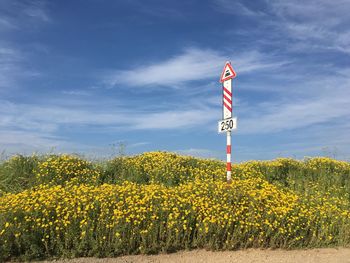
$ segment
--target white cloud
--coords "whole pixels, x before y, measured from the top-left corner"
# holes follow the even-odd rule
[[[273,12],[283,18],[288,19],[294,19],[298,18],[307,22],[312,21],[316,21],[320,24],[329,27],[333,27],[338,25],[342,23],[344,19],[348,19],[348,12],[350,8],[350,3],[346,0],[335,0],[331,1],[325,0],[311,0],[307,1],[299,0],[286,1],[282,0],[266,0],[267,4],[269,4]]]
[[[1,150],[6,152],[7,154],[20,153],[22,154],[25,153],[29,154],[33,152],[46,152],[55,149],[66,150],[73,149],[75,145],[77,148],[77,144],[69,143],[61,138],[48,134],[37,132],[22,131],[7,129],[0,129],[0,144]]]
[[[141,147],[142,146],[148,145],[151,143],[149,142],[135,142],[137,143],[126,144],[126,147],[133,148]]]
[[[16,81],[16,80],[19,76],[21,72],[21,62],[22,60],[20,52],[17,49],[11,48],[7,46],[0,43],[0,89],[2,89],[15,85]]]
[[[350,1],[339,0],[331,1],[317,0],[305,1],[295,0],[293,1],[269,1],[275,14],[279,16],[281,20],[279,26],[281,30],[293,38],[308,42],[310,46],[315,47],[326,49],[332,49],[347,53],[350,53],[350,40],[349,33],[350,33],[348,25],[350,22],[349,14],[350,10]]]
[[[50,21],[45,2],[41,1],[34,1],[30,0],[26,1],[10,0],[0,1],[0,90],[12,89],[17,88],[18,84],[22,79],[39,75],[39,74],[25,66],[29,59],[27,55],[20,49],[18,44],[14,44],[11,40],[11,34],[7,33],[20,33],[23,29],[27,32],[34,29],[37,26]]]
[[[197,127],[204,128],[204,125],[211,122],[215,123],[214,121],[221,115],[217,110],[209,109],[198,109],[188,110],[172,111],[168,111],[156,113],[146,114],[142,116],[134,116],[130,121],[134,124],[133,128],[138,129],[167,129],[190,128]]]
[[[333,121],[341,118],[347,122],[350,115],[350,81],[348,80],[346,71],[343,71],[345,75],[340,75],[332,77],[325,76],[313,81],[310,80],[304,83],[306,90],[303,97],[297,96],[289,96],[277,101],[260,101],[257,105],[251,106],[244,112],[244,116],[239,123],[239,132],[244,133],[270,133],[306,127],[316,124],[324,123],[327,127]],[[340,129],[339,133],[343,132]]]
[[[126,118],[117,113],[101,112],[97,112],[93,109],[89,110],[67,108],[54,106],[21,104],[3,103],[0,108],[2,115],[0,118],[0,124],[6,126],[17,127],[21,129],[30,130],[55,131],[62,125],[68,124],[77,126],[82,125],[110,125],[124,122]]]
[[[262,112],[258,116],[252,117],[242,118],[241,124],[239,126],[241,133],[269,133],[292,129],[300,128],[320,123],[326,123],[341,117],[346,117],[350,115],[350,103],[348,98],[339,98],[335,99],[331,98],[323,98],[312,102],[312,100],[295,102],[283,105],[284,104],[273,104],[268,108],[268,112],[263,107],[256,107],[255,110]]]
[[[218,78],[225,62],[230,58],[238,74],[244,74],[253,71],[264,70],[283,65],[285,61],[280,61],[276,58],[272,57],[268,57],[256,51],[247,52],[236,56],[232,54],[224,55],[216,51],[208,49],[202,49],[192,48],[184,51],[183,53],[163,61],[147,65],[141,65],[129,70],[120,70],[112,73],[105,77],[105,82],[109,85],[148,86],[152,85],[169,86],[176,86],[184,82],[209,79],[212,78]]]
[[[23,130],[32,130],[46,132],[54,132],[64,125],[69,125],[74,127],[89,125],[111,128],[116,127],[132,130],[140,129],[144,130],[151,129],[175,129],[187,127],[190,128],[215,120],[219,113],[209,108],[200,108],[176,110],[171,110],[159,112],[141,112],[123,111],[122,114],[120,109],[102,109],[96,110],[96,108],[77,109],[44,105],[14,104],[3,100],[0,106],[0,127],[5,128],[17,128]]]
[[[225,58],[210,50],[188,49],[184,53],[177,56],[158,63],[156,63],[149,65],[142,65],[136,68],[130,70],[118,71],[112,75],[110,80],[111,84],[127,84],[131,86],[152,85],[175,85],[184,81],[199,80],[204,79],[218,75],[221,65],[225,60]]]
[[[46,22],[50,22],[51,20],[50,15],[49,17],[48,12],[45,5],[45,2],[39,1],[33,1],[28,5],[24,7],[23,12],[23,13],[29,17],[38,21]]]
[[[48,11],[47,6],[45,1],[35,0],[22,1],[18,0],[2,0],[0,3],[0,31],[13,30],[17,30],[25,28],[28,30],[29,27],[34,28],[32,27],[44,23],[46,23],[51,21]]]
[[[9,19],[4,17],[0,17],[0,31],[4,31],[16,29],[18,27],[12,23]]]
[[[70,151],[75,148],[80,150],[87,149],[87,145],[78,145],[74,143],[70,145],[64,137],[57,137],[64,128],[75,129],[92,129],[96,132],[101,134],[115,130],[121,131],[142,130],[164,130],[171,129],[173,130],[186,128],[191,129],[199,127],[203,128],[208,127],[207,123],[211,123],[215,127],[216,120],[220,113],[209,108],[201,107],[203,108],[186,109],[157,112],[142,112],[122,111],[117,108],[112,109],[108,108],[96,109],[95,106],[75,109],[71,107],[44,105],[16,104],[5,101],[1,101],[0,108],[0,147],[3,149],[8,149],[12,151],[19,151],[27,149],[28,152],[39,149],[46,150],[53,147]],[[132,144],[131,147],[139,147],[147,143],[140,143],[138,144]]]
[[[62,94],[66,95],[77,96],[87,96],[92,94],[86,90],[64,90],[63,89]]]
[[[236,146],[234,151],[240,160],[257,159],[269,159],[279,157],[290,157],[302,159],[306,156],[330,156],[336,158],[350,161],[350,144],[349,137],[350,129],[349,120],[343,119],[338,119],[337,121],[333,121],[331,125],[322,123],[306,127],[288,132],[284,131],[283,136],[272,136],[268,133],[258,138],[263,138],[261,143],[251,144],[240,144],[240,146]],[[249,136],[255,137],[251,133]],[[239,136],[236,140],[240,140]]]
[[[220,11],[226,13],[231,13],[235,15],[245,16],[249,19],[255,19],[257,24],[263,29],[267,36],[273,36],[273,40],[281,41],[292,51],[303,51],[322,50],[326,51],[330,49],[346,53],[350,53],[350,33],[349,29],[350,17],[350,2],[347,0],[336,0],[332,1],[322,0],[310,0],[306,1],[300,0],[292,0],[288,1],[282,0],[262,0],[253,5],[246,1],[239,1],[233,5],[229,0],[216,0],[215,2]],[[261,11],[262,6],[264,11]]]
[[[248,7],[242,3],[238,1],[232,2],[232,0],[215,0],[214,3],[216,8],[225,13],[240,15],[248,16],[250,18],[265,16],[266,14],[260,10],[254,10]]]

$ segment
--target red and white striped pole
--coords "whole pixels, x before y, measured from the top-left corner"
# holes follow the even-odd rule
[[[219,132],[223,132],[226,131],[227,137],[227,144],[226,148],[227,160],[227,182],[231,182],[231,154],[232,150],[231,143],[231,130],[235,128],[236,123],[233,122],[232,105],[232,79],[237,76],[230,63],[231,62],[227,61],[221,76],[220,82],[224,83],[223,84],[223,120],[221,123],[221,130],[219,121]]]
[[[226,149],[227,157],[227,182],[230,182],[231,180],[231,131],[227,131],[227,151]]]
[[[232,118],[232,79],[228,79],[223,82],[223,118],[224,120]],[[226,132],[227,136],[226,154],[227,160],[227,166],[226,164],[227,170],[227,182],[231,182],[231,148],[232,150],[231,143],[231,131],[229,130]]]

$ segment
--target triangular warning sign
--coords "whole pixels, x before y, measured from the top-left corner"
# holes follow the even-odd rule
[[[220,81],[221,83],[225,81],[236,77],[236,74],[231,65],[230,62],[226,62],[224,69],[221,75]]]

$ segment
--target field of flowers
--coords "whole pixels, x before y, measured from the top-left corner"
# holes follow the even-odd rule
[[[180,249],[203,248],[218,250],[254,247],[284,248],[350,246],[350,163],[326,158],[316,158],[299,161],[291,159],[278,159],[271,161],[254,161],[233,165],[233,181],[229,184],[225,182],[225,164],[219,161],[198,159],[164,152],[152,152],[130,157],[119,157],[105,162],[90,162],[79,157],[67,155],[27,156],[14,156],[0,164],[0,261],[11,259],[36,259],[62,257],[96,256],[101,257],[140,253],[172,252]]]

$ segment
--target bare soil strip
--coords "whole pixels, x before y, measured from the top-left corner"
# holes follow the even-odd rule
[[[204,262],[227,263],[225,262],[236,263],[240,262],[249,263],[296,263],[300,262],[305,263],[328,263],[332,262],[339,263],[350,263],[350,248],[326,248],[324,249],[296,250],[263,250],[253,249],[233,251],[229,251],[215,252],[203,250],[184,251],[171,254],[147,255],[124,256],[115,258],[105,258],[101,259],[93,258],[80,258],[68,260],[59,260],[53,262],[86,263],[137,263],[141,262],[154,263],[185,263]],[[47,263],[51,261],[43,261]]]

